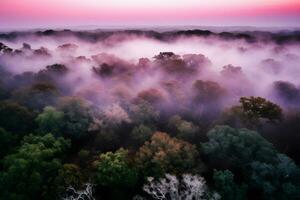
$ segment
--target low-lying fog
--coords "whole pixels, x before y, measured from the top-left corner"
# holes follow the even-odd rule
[[[127,32],[114,32],[100,33],[106,36],[97,38],[93,34],[85,33],[76,33],[61,34],[41,32],[40,34],[24,34],[12,33],[2,34],[0,38],[0,70],[10,73],[11,79],[9,84],[13,84],[28,72],[34,72],[36,77],[41,72],[52,74],[55,67],[54,64],[63,64],[68,70],[57,69],[59,73],[52,77],[58,88],[66,88],[60,92],[67,92],[72,95],[82,97],[100,106],[106,106],[126,101],[130,102],[140,98],[148,100],[158,107],[170,110],[196,106],[199,111],[209,107],[226,107],[238,102],[239,96],[261,96],[280,104],[283,108],[300,106],[300,45],[300,41],[288,42],[279,42],[272,39],[272,34],[268,33],[268,39],[261,33],[257,35],[221,37],[215,34],[202,35],[169,33],[161,37],[152,37],[147,34],[138,34]],[[15,34],[12,38],[10,34]]]

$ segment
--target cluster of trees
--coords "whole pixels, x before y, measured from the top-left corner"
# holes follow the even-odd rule
[[[234,127],[236,123],[231,122],[233,117],[243,125],[247,126],[252,123],[251,127],[257,130],[266,123],[270,126],[274,125],[283,119],[283,113],[279,106],[260,97],[241,97],[239,106],[235,106],[221,115],[219,120],[211,124],[213,128],[203,138],[200,124],[187,120],[178,114],[171,116],[166,122],[148,102],[140,102],[134,105],[129,105],[128,112],[117,104],[106,110],[95,112],[95,108],[84,100],[76,97],[64,97],[57,100],[56,105],[46,106],[41,110],[33,110],[10,100],[3,100],[0,105],[1,128],[0,133],[1,150],[0,199],[93,199],[97,198],[128,199],[235,199],[259,198],[264,199],[296,199],[300,197],[299,188],[300,169],[291,158],[281,153],[266,139],[259,132],[243,128],[234,128],[224,125],[214,125],[226,121]]]
[[[214,199],[234,200],[251,199],[300,199],[300,191],[299,144],[299,126],[300,112],[295,109],[291,111],[282,109],[279,105],[262,97],[246,96],[241,97],[238,104],[222,110],[221,98],[227,95],[227,91],[217,83],[212,81],[197,80],[191,83],[192,95],[188,97],[190,108],[180,105],[171,112],[160,103],[165,101],[163,92],[155,89],[149,89],[139,93],[131,100],[112,103],[108,106],[102,106],[75,95],[70,85],[64,83],[63,77],[70,71],[64,64],[53,64],[36,73],[28,72],[17,75],[7,73],[0,81],[0,199],[12,200],[23,199],[131,199],[187,200]],[[170,73],[193,73],[196,69],[193,63],[186,60],[208,64],[206,58],[200,55],[187,55],[179,57],[169,51],[156,56],[154,62],[164,66],[163,71]],[[93,69],[96,74],[105,77],[122,72],[112,63]],[[180,95],[176,96],[176,83],[169,82],[164,84],[174,95],[174,102],[180,103]],[[227,76],[241,73],[239,67],[227,66],[222,71]],[[140,63],[145,65],[146,59]]]

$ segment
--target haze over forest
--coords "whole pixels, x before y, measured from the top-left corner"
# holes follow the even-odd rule
[[[246,1],[231,0],[225,1],[219,0],[203,1],[113,0],[109,1],[97,0],[54,0],[50,1],[24,0],[1,0],[0,7],[0,200],[109,200],[265,200],[300,200],[300,122],[300,13],[300,3],[295,0]]]

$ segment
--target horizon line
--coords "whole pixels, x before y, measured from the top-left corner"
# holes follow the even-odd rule
[[[63,26],[57,25],[30,27],[31,28],[26,27],[22,27],[18,26],[14,27],[0,27],[0,31],[11,32],[15,31],[19,31],[50,30],[80,30],[80,29],[84,31],[96,31],[100,29],[108,30],[109,29],[119,29],[126,30],[142,28],[156,30],[154,29],[165,28],[173,29],[180,28],[188,29],[195,28],[197,29],[202,28],[211,28],[215,29],[230,28],[237,28],[244,29],[248,28],[255,29],[275,29],[279,30],[294,29],[300,29],[300,25],[295,26],[285,25],[274,25],[270,26],[266,25],[192,25],[194,24],[188,25],[184,25],[180,24],[176,25],[150,25],[146,24],[142,25],[117,25],[113,24],[109,25],[95,25],[89,24],[91,25],[85,25]],[[176,29],[179,30],[181,29]]]

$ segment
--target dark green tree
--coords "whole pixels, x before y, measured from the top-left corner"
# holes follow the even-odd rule
[[[280,200],[291,199],[300,199],[300,168],[289,158],[283,154],[277,154],[277,160],[276,164],[272,164],[255,161],[251,163],[251,173],[249,173],[250,178],[249,185],[253,188],[261,192],[265,200],[266,199],[276,199]]]
[[[229,200],[242,200],[247,199],[246,196],[247,186],[244,184],[238,185],[234,180],[234,176],[231,171],[227,170],[221,171],[214,170],[213,178],[216,191],[220,194],[222,198],[220,199]]]
[[[270,163],[274,163],[276,160],[277,151],[275,149],[272,144],[267,141],[257,132],[246,129],[234,129],[228,126],[217,126],[209,131],[207,135],[209,140],[208,142],[202,144],[202,148],[204,153],[214,168],[227,169],[246,169],[250,165],[252,161],[258,161]]]
[[[1,161],[3,157],[13,150],[13,148],[18,144],[16,136],[0,127],[0,159]]]
[[[17,199],[23,200],[40,199],[51,199],[55,198],[55,194],[51,192],[56,186],[53,181],[57,175],[58,171],[61,167],[61,159],[66,150],[70,146],[70,142],[62,138],[55,138],[50,134],[42,136],[35,136],[33,135],[25,136],[20,147],[18,148],[16,152],[5,157],[3,164],[3,170],[0,174],[0,199],[14,200]]]
[[[291,159],[284,155],[278,153],[274,147],[256,132],[245,129],[234,129],[227,126],[217,126],[208,133],[209,141],[202,144],[202,148],[210,163],[210,167],[220,169],[230,169],[233,173],[238,174],[241,181],[248,185],[248,195],[256,198],[269,199],[295,199],[299,198],[299,188],[300,184],[298,180],[300,179],[299,169]]]
[[[8,101],[3,101],[1,102],[0,103],[0,127],[1,127],[10,132],[14,133],[21,134],[21,135],[31,131],[34,129],[34,120],[35,114],[28,110],[27,108],[20,105],[14,102]]]
[[[91,123],[92,121],[91,110],[90,106],[87,102],[82,99],[74,97],[65,97],[61,99],[59,103],[58,110],[63,112],[64,113],[63,122],[64,120],[63,130],[64,134],[72,138],[77,139],[86,134]]]
[[[60,136],[63,134],[64,118],[64,113],[61,111],[56,110],[54,107],[48,106],[44,108],[43,112],[39,114],[35,120],[37,123],[39,127],[39,130],[44,133],[52,133],[56,136]]]

